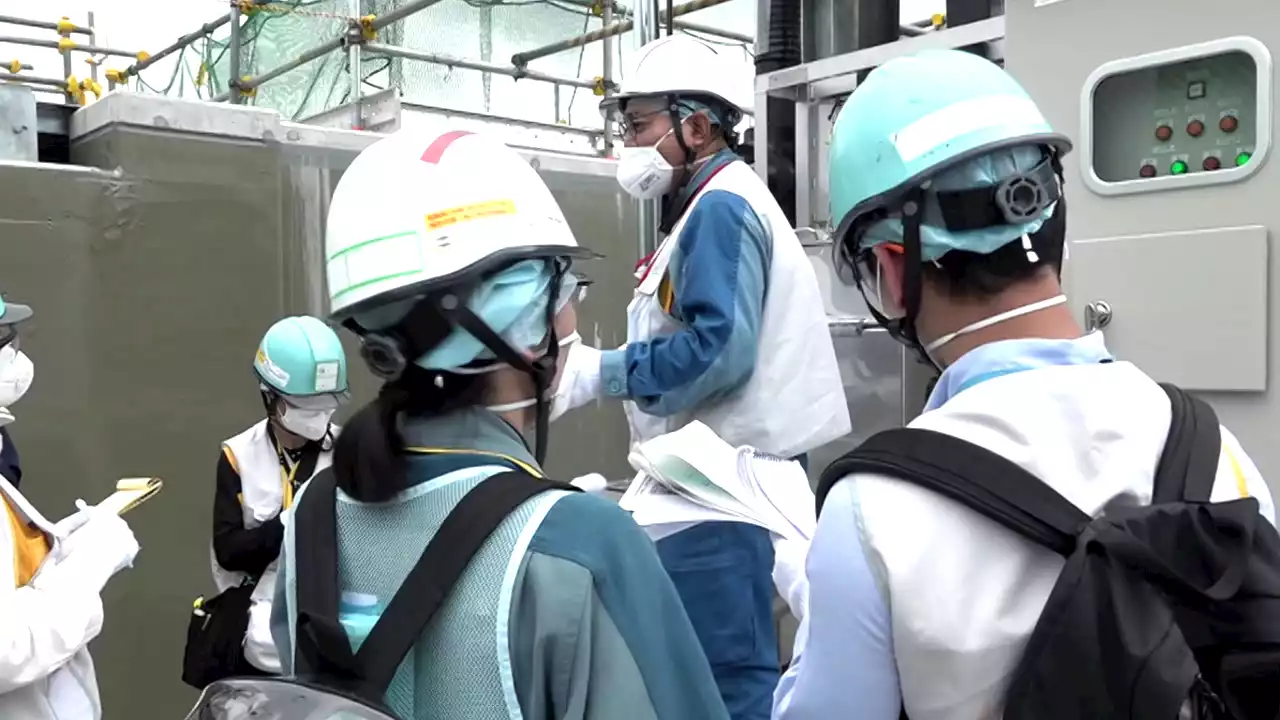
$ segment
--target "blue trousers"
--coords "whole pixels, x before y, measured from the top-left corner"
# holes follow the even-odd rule
[[[705,522],[656,542],[661,561],[673,581],[709,661],[720,692],[732,720],[770,720],[772,696],[780,677],[777,634],[772,615],[773,590],[772,575],[774,555],[768,531],[755,526],[736,522]]]

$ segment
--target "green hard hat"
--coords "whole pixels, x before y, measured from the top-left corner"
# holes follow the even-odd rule
[[[959,50],[931,50],[894,59],[871,72],[845,103],[834,126],[828,162],[831,217],[844,234],[852,224],[870,219],[886,219],[891,230],[861,241],[862,249],[900,237],[901,221],[892,219],[908,191],[928,183],[931,191],[954,190],[998,185],[1007,175],[1026,174],[1043,161],[1043,147],[1060,157],[1072,148],[1067,137],[1055,133],[1035,103],[1013,77],[987,59]],[[1052,213],[1051,207],[1024,223],[952,232],[931,221],[927,206],[922,234],[922,260],[931,261],[954,249],[987,254],[1027,232],[1035,232]]]
[[[332,396],[344,395],[348,391],[347,368],[345,354],[337,334],[321,320],[308,316],[297,316],[282,319],[270,327],[261,340],[254,359],[254,369],[261,382],[279,394],[295,399],[313,397],[332,402]]]

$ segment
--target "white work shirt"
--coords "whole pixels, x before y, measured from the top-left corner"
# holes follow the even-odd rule
[[[1000,716],[1006,686],[1065,561],[952,500],[898,479],[861,474],[837,483],[827,497],[807,562],[810,590],[809,606],[797,639],[797,657],[775,694],[774,720],[814,720],[845,716],[854,703],[862,720],[897,720],[903,703],[911,720],[986,720]],[[1070,341],[1025,340],[996,343],[973,350],[942,375],[929,410],[909,426],[943,432],[983,446],[1022,466],[1093,517],[1118,495],[1131,495],[1144,505],[1150,502],[1156,461],[1162,451],[1171,416],[1169,401],[1158,385],[1129,362],[1107,362],[1101,334]],[[1211,500],[1228,501],[1246,493],[1259,501],[1261,513],[1274,524],[1275,510],[1268,486],[1234,436],[1224,428],[1222,457]]]

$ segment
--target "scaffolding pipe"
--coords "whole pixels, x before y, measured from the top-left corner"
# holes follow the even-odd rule
[[[92,10],[87,13],[88,26],[87,31],[90,45],[96,45],[97,39],[95,27],[95,14]],[[90,63],[91,71],[91,79],[97,83],[99,74],[98,69],[99,63],[95,61]]]
[[[524,67],[531,61],[593,43],[607,37],[611,37],[630,31],[634,26],[634,19],[628,19],[582,35],[554,43],[525,52],[515,54],[512,58],[512,64],[518,67]],[[723,4],[730,0],[694,0],[672,7],[671,17],[677,17],[703,9]],[[659,25],[664,24],[668,19],[667,12],[663,11],[656,20]]]
[[[6,36],[0,36],[0,43],[5,43],[61,50],[60,43],[56,41],[22,37]],[[83,44],[75,44],[70,49],[94,55],[108,55],[122,57],[136,57],[138,53],[119,49],[98,47],[94,45]]]
[[[372,54],[400,58],[503,75],[517,79],[526,79],[566,86],[588,89],[594,89],[595,85],[593,81],[559,77],[534,71],[508,67],[476,60],[463,59],[441,54],[422,52],[399,47],[367,42],[363,49]]]
[[[604,89],[604,98],[612,94],[613,56],[613,37],[605,37],[602,42],[603,54],[601,79]],[[602,150],[604,157],[609,158],[613,157],[613,141],[614,133],[612,113],[605,113],[603,124],[603,137]],[[602,12],[602,22],[606,27],[612,24],[613,18],[612,8],[614,4],[609,0],[605,1]],[[557,115],[559,110],[559,104],[557,100]]]
[[[127,68],[122,73],[122,77],[134,76],[168,56],[193,43],[197,40],[216,31],[231,20],[232,14],[227,14],[215,20],[205,24],[199,29],[181,37],[174,43],[143,60],[135,63]],[[238,14],[236,9],[233,13]]]
[[[357,42],[350,42],[348,49],[348,69],[351,76],[350,97],[350,101],[356,102],[357,112],[361,112],[359,102],[362,96],[363,88],[363,78],[361,44]],[[350,8],[353,18],[361,18],[361,0],[350,0]],[[358,121],[363,125],[363,117]]]
[[[60,31],[59,23],[53,22],[36,20],[4,15],[0,15],[0,24],[6,24],[22,26],[54,31]],[[92,36],[94,31],[90,28],[84,28],[77,25],[72,25],[67,32]]]
[[[242,29],[240,9],[238,5],[233,5],[230,13],[226,16],[231,25],[229,41],[228,91],[230,104],[240,104],[243,97],[238,89],[241,78]]]
[[[383,16],[375,17],[371,24],[372,30],[376,32],[408,16],[437,4],[441,0],[412,0],[390,12]]]
[[[0,81],[40,85],[55,88],[62,90],[66,88],[67,84],[66,80],[62,79],[23,75],[4,72],[0,74]]]
[[[674,24],[677,29],[698,33],[745,44],[752,44],[756,41],[752,36],[701,24],[681,20],[677,20]],[[627,8],[612,2],[603,2],[602,15],[606,26],[612,23],[612,15],[616,11],[618,15],[625,18],[632,17],[632,12]],[[561,3],[575,6],[587,10],[593,10],[595,4],[594,0],[560,0]]]
[[[312,48],[293,60],[264,73],[244,80],[238,81],[233,89],[214,98],[213,102],[220,102],[228,100],[233,92],[250,91],[342,47],[345,40],[345,34],[323,43]]]

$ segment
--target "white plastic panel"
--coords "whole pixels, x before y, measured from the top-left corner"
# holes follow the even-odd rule
[[[1087,304],[1103,300],[1112,310],[1110,321],[1103,327],[1108,346],[1118,359],[1134,362],[1154,378],[1197,391],[1265,391],[1267,376],[1268,232],[1263,226],[1239,227],[1072,241],[1066,279],[1071,305],[1082,315]]]
[[[1095,70],[1086,80],[1081,97],[1080,158],[1085,184],[1099,195],[1119,195],[1238,182],[1255,173],[1265,162],[1272,140],[1272,60],[1266,45],[1250,37],[1231,37],[1108,62]]]

